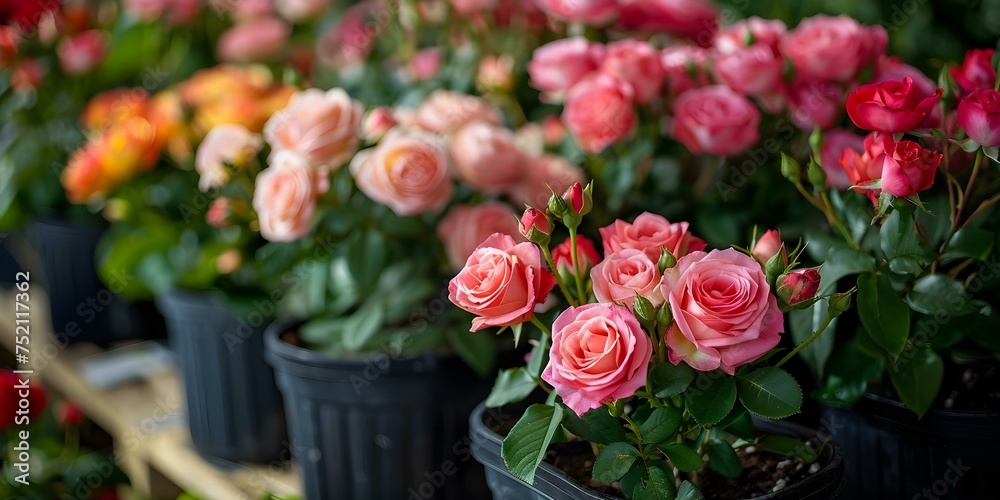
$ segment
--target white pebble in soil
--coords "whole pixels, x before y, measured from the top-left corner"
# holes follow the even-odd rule
[[[779,462],[777,465],[778,470],[779,469],[783,469],[788,466],[793,464],[795,462],[791,459],[790,459]]]
[[[744,448],[744,452],[746,455],[750,455],[756,453],[757,449],[753,446],[748,446]]]
[[[820,465],[817,461],[810,466],[808,473],[809,472],[810,474],[814,474],[820,470]]]
[[[781,490],[785,488],[788,482],[784,479],[780,479],[776,481],[775,485],[772,490],[772,492],[776,492]]]

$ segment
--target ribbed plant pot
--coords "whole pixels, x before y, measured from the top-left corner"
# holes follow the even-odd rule
[[[281,397],[275,383],[273,369],[265,362],[263,332],[267,323],[265,317],[257,312],[238,318],[217,293],[193,291],[173,291],[157,298],[157,304],[167,320],[170,344],[176,355],[183,380],[189,428],[194,447],[203,455],[232,461],[264,463],[277,460],[282,456],[286,441],[286,425]]]
[[[841,448],[845,457],[847,481],[844,498],[868,498],[909,500],[917,498],[964,499],[997,498],[997,480],[1000,473],[1000,412],[972,412],[931,410],[920,420],[899,402],[871,394],[867,394],[855,407],[828,406],[823,409],[825,430]]]
[[[310,500],[338,498],[369,499],[421,500],[430,498],[463,499],[488,498],[489,494],[481,467],[471,458],[467,419],[468,413],[488,392],[492,381],[478,377],[456,356],[430,354],[416,357],[401,357],[389,350],[357,358],[338,358],[290,344],[284,339],[299,326],[300,322],[279,320],[266,333],[267,359],[275,369],[278,385],[284,397],[294,458],[302,470],[305,497]]]
[[[556,467],[543,461],[536,471],[534,485],[527,484],[510,473],[504,463],[501,453],[501,448],[504,437],[491,428],[491,424],[500,424],[507,419],[519,417],[518,408],[507,408],[491,409],[480,403],[470,416],[470,426],[473,443],[472,453],[476,460],[483,464],[494,500],[560,500],[613,499],[617,498],[586,487]],[[776,492],[763,495],[754,498],[772,500],[825,500],[838,498],[844,484],[844,469],[843,458],[835,446],[821,447],[819,459],[820,470]],[[759,431],[770,434],[791,436],[801,439],[813,438],[822,441],[816,432],[789,422],[760,420],[754,423]]]

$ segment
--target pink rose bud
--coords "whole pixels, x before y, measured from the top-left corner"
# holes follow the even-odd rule
[[[539,210],[530,207],[526,209],[519,222],[519,229],[521,234],[527,239],[531,241],[538,242],[537,240],[547,240],[551,230],[550,223],[545,214]]]
[[[894,80],[864,85],[853,91],[847,98],[846,107],[849,117],[859,128],[891,134],[910,131],[921,125],[937,104],[942,92],[939,87],[932,95],[922,95],[911,77],[905,77],[902,81]]]
[[[779,284],[777,292],[785,303],[791,306],[813,299],[817,292],[820,284],[821,278],[818,268],[811,268],[799,269],[784,275]]]
[[[1000,93],[991,89],[985,90],[975,90],[964,98],[958,106],[958,124],[972,140],[984,147],[993,147],[1000,146]]]
[[[996,77],[996,71],[991,63],[995,53],[995,49],[974,49],[968,51],[965,55],[962,65],[951,68],[950,74],[965,95],[979,89],[993,89]]]
[[[583,216],[590,212],[593,204],[592,197],[592,186],[590,183],[585,189],[580,182],[576,182],[568,188],[563,195],[563,199],[567,202],[571,211],[578,216]]]
[[[765,232],[752,247],[752,253],[762,264],[766,264],[772,257],[780,251],[783,252],[783,259],[787,264],[787,255],[784,255],[785,250],[782,246],[782,242],[779,231],[772,229]]]
[[[218,198],[213,201],[206,215],[206,222],[211,226],[217,228],[222,228],[230,226],[232,224],[228,219],[229,215],[231,212],[231,204],[229,198]]]
[[[365,116],[362,123],[362,128],[363,134],[366,140],[372,142],[377,142],[392,128],[397,125],[391,109],[383,106],[371,109]]]
[[[57,51],[61,68],[66,74],[77,75],[89,72],[99,65],[107,52],[107,41],[104,32],[97,30],[88,30],[63,40],[59,45]]]
[[[906,140],[895,143],[881,158],[876,160],[876,169],[881,160],[881,170],[882,174],[881,191],[900,197],[912,196],[931,187],[938,166],[942,158],[942,154],[922,147],[916,142]]]
[[[593,241],[581,235],[576,236],[577,255],[581,272],[584,276],[601,260],[601,256],[596,249]],[[555,247],[552,251],[553,262],[560,274],[568,273],[571,278],[573,271],[571,238],[566,238],[562,243]]]
[[[443,54],[441,48],[429,48],[418,51],[411,60],[409,66],[409,73],[412,78],[417,81],[423,81],[428,80],[437,75],[441,68],[443,59]]]
[[[477,82],[482,86],[489,89],[505,91],[510,89],[513,85],[513,59],[508,55],[500,56],[487,56],[483,58],[478,69]]]

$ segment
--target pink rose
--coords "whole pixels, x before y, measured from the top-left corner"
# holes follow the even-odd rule
[[[787,33],[780,45],[781,50],[793,63],[798,78],[806,80],[847,82],[853,79],[864,66],[874,60],[872,43],[873,35],[879,35],[874,31],[870,31],[848,16],[844,15],[833,17],[825,15],[818,15],[804,20],[793,30]]]
[[[498,0],[450,0],[452,7],[457,14],[467,17],[479,13],[491,11],[497,7]]]
[[[562,193],[575,183],[586,183],[586,176],[582,169],[570,163],[562,156],[550,154],[545,154],[527,159],[527,171],[523,180],[510,189],[510,195],[515,204],[539,207],[546,207],[551,194],[549,187],[557,193]]]
[[[715,73],[721,82],[737,92],[750,95],[763,95],[776,93],[780,89],[785,60],[770,47],[764,44],[759,43],[752,46],[740,49],[728,54],[721,55],[715,59],[713,65]]]
[[[756,143],[759,137],[758,128],[761,116],[759,110],[744,96],[722,85],[714,85],[685,92],[674,102],[674,137],[688,148],[692,153],[699,154],[705,153],[728,156],[740,154]]]
[[[408,66],[408,72],[411,78],[415,81],[423,81],[428,80],[436,76],[440,70],[443,62],[443,51],[439,48],[429,48],[421,50],[414,54]]]
[[[282,20],[272,17],[261,17],[239,23],[228,30],[219,37],[216,48],[216,54],[219,60],[230,62],[254,62],[271,60],[284,48],[287,40],[291,33],[291,28]]]
[[[819,268],[814,267],[795,270],[787,274],[783,277],[778,285],[777,293],[788,305],[792,306],[813,299],[818,291],[821,280]]]
[[[780,251],[782,251],[782,244],[780,232],[773,229],[768,229],[757,241],[752,248],[752,252],[754,256],[761,264],[766,265],[769,260]],[[787,255],[785,259],[787,262]]]
[[[490,192],[500,192],[520,182],[525,174],[525,161],[523,153],[516,147],[513,133],[508,129],[484,123],[478,122],[464,126],[456,133],[450,145],[451,154],[459,177],[467,184],[479,190]]]
[[[817,126],[823,129],[831,127],[836,122],[843,108],[842,103],[843,97],[839,87],[831,82],[818,82],[803,80],[796,80],[785,88],[784,96],[788,105],[789,117],[799,128],[810,131]]]
[[[494,234],[488,238],[472,253],[461,272],[449,282],[449,298],[453,304],[477,316],[473,319],[471,331],[478,331],[484,328],[515,325],[528,321],[532,318],[535,306],[543,301],[555,283],[554,276],[542,266],[542,256],[539,247],[532,243],[516,243],[512,236],[501,234]]]
[[[261,236],[270,241],[288,242],[300,239],[309,232],[312,218],[315,210],[317,193],[315,188],[314,173],[305,159],[291,151],[279,151],[270,158],[268,167],[257,176],[253,199],[253,207],[258,214]]]
[[[414,125],[430,132],[441,134],[451,134],[468,124],[478,122],[495,125],[499,125],[502,121],[498,110],[482,98],[446,90],[435,90],[421,103],[413,117]]]
[[[387,206],[401,217],[440,211],[451,198],[454,188],[450,176],[446,150],[437,137],[420,131],[403,131],[397,128],[389,131],[377,146],[356,154],[349,166],[358,188],[371,199]]]
[[[875,205],[881,190],[863,189],[861,187],[867,186],[882,176],[881,162],[875,163],[879,158],[884,155],[886,150],[893,147],[892,137],[886,134],[874,132],[865,137],[863,143],[864,147],[862,153],[851,149],[843,149],[839,162],[847,174],[851,186],[856,186],[855,190],[864,193]]]
[[[554,320],[549,362],[540,377],[553,386],[565,403],[579,416],[606,403],[631,396],[646,383],[647,370],[652,351],[651,339],[628,309],[614,304],[588,304],[568,308]]]
[[[454,270],[460,271],[471,254],[485,239],[495,233],[510,235],[519,241],[516,214],[508,205],[497,202],[485,202],[477,205],[457,205],[451,208],[438,225],[437,233],[444,246],[449,263]]]
[[[562,117],[567,127],[573,135],[579,147],[584,151],[595,154],[627,136],[633,129],[635,122],[635,115],[632,105],[634,93],[630,85],[612,76],[605,74],[599,74],[594,77],[580,82],[569,91]]]
[[[643,296],[651,302],[654,307],[658,307],[663,303],[664,298],[660,290],[661,275],[656,262],[652,261],[643,251],[635,249],[625,249],[608,255],[590,271],[590,276],[593,282],[593,291],[598,302],[604,303],[613,302],[621,302],[631,309],[634,300],[637,295]]]
[[[664,78],[664,70],[661,63],[659,54],[648,42],[631,39],[625,39],[608,44],[600,70],[630,84],[633,89],[636,104],[642,104],[650,102],[661,94]]]
[[[214,199],[206,214],[206,223],[211,226],[217,228],[224,228],[230,226],[231,222],[228,218],[232,211],[232,204],[229,198],[223,197]]]
[[[995,49],[972,49],[966,53],[962,64],[951,68],[950,74],[965,95],[979,89],[993,89],[996,78],[996,71],[992,64],[992,59],[995,53]]]
[[[700,45],[705,46],[709,45],[718,25],[717,20],[719,12],[712,2],[705,0],[619,0],[621,7],[620,24],[627,30],[635,30],[659,32],[663,31],[673,34],[690,38]]]
[[[706,69],[709,53],[705,48],[688,45],[673,45],[661,50],[661,63],[665,72],[665,77],[668,93],[672,96],[678,96],[683,93],[698,87],[709,85],[710,81]]]
[[[512,57],[508,55],[496,56],[489,55],[484,57],[480,62],[477,72],[477,84],[487,89],[506,91],[511,89],[514,83],[514,75],[513,71],[514,61]]]
[[[1000,93],[991,89],[974,90],[959,103],[957,113],[957,123],[973,141],[985,147],[995,147],[1000,145]]]
[[[316,48],[318,59],[327,66],[334,68],[341,69],[361,63],[370,53],[375,43],[375,36],[377,32],[374,16],[380,7],[374,0],[367,0],[346,9],[338,22],[321,35]]]
[[[531,240],[533,235],[538,236],[547,236],[551,234],[551,224],[544,212],[532,207],[527,207],[519,220],[519,233],[527,239]]]
[[[107,51],[107,38],[104,32],[97,30],[87,30],[75,35],[65,38],[60,42],[57,50],[60,66],[65,73],[71,75],[79,75],[91,71],[101,63]]]
[[[330,5],[329,0],[283,0],[275,2],[274,9],[284,18],[293,23],[297,23],[309,20],[317,17],[327,9]]]
[[[843,129],[829,129],[824,132],[821,153],[821,165],[826,173],[828,186],[840,189],[848,189],[852,184],[846,172],[840,165],[839,161],[845,150],[852,150],[860,154],[864,152],[864,137]]]
[[[608,23],[618,15],[619,7],[616,0],[533,0],[534,4],[544,12],[558,18],[566,21],[594,26],[600,26]]]
[[[388,131],[397,125],[396,119],[394,117],[392,109],[387,107],[382,106],[371,109],[363,118],[362,127],[362,133],[365,139],[372,142],[376,142],[382,138]]]
[[[927,96],[934,94],[937,88],[936,83],[922,73],[919,69],[904,63],[897,57],[883,57],[880,61],[871,83],[878,83],[891,80],[902,80],[909,76],[913,81],[917,91],[920,95]]]
[[[627,249],[635,249],[643,251],[651,261],[657,262],[661,254],[661,247],[666,247],[677,259],[689,253],[702,250],[706,247],[706,243],[689,232],[687,222],[671,223],[665,218],[656,214],[645,212],[639,215],[631,224],[618,219],[611,225],[599,229],[603,242],[604,253],[607,255]]]
[[[920,126],[936,106],[943,90],[938,88],[932,95],[923,95],[910,77],[905,77],[902,81],[894,80],[864,85],[854,90],[847,98],[846,107],[849,117],[859,128],[891,134],[910,131]]]
[[[783,328],[783,316],[760,265],[749,256],[731,248],[709,252],[695,252],[679,259],[677,265],[665,271],[662,293],[670,305],[675,319],[666,334],[669,361],[675,365],[683,361],[698,371],[711,371],[721,367],[724,372],[734,376],[737,367],[758,358],[778,344]]]
[[[597,70],[604,55],[605,48],[582,37],[573,37],[554,41],[544,45],[535,50],[529,63],[527,69],[533,87],[543,92],[543,101],[560,102],[570,88]]]
[[[922,147],[917,143],[909,140],[895,142],[883,155],[875,161],[875,168],[881,170],[881,190],[897,197],[907,197],[929,189],[932,185],[937,168],[942,158],[942,154]]]
[[[231,124],[225,124],[214,127],[210,130],[202,141],[197,150],[195,158],[195,168],[200,175],[199,186],[200,190],[205,191],[223,186],[229,181],[228,165],[239,167],[245,166],[263,147],[263,142],[258,134],[254,134],[241,125]]]
[[[342,89],[337,88],[326,91],[309,88],[296,93],[285,108],[272,115],[265,125],[263,135],[274,150],[293,150],[308,160],[313,167],[322,170],[336,169],[348,161],[356,152],[360,142],[360,126],[364,111],[363,106],[352,98]]]
[[[580,268],[582,275],[586,276],[597,263],[601,261],[601,257],[591,240],[581,235],[577,235],[576,239],[577,253],[577,257],[580,261]],[[574,275],[573,267],[571,239],[567,237],[563,242],[552,249],[551,254],[553,259],[553,263],[560,275],[567,273],[570,278]]]
[[[780,20],[763,19],[756,16],[738,21],[716,33],[713,42],[713,46],[718,53],[724,55],[733,53],[755,44],[762,44],[777,50],[780,44],[781,39],[787,31],[785,23]]]

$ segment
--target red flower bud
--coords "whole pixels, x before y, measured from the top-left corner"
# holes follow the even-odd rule
[[[818,268],[807,268],[795,270],[783,276],[779,284],[778,291],[778,295],[789,305],[794,305],[814,298],[818,290],[820,284],[821,278]]]
[[[526,209],[519,222],[519,228],[522,235],[532,242],[540,236],[548,236],[551,231],[550,222],[544,213],[534,208],[528,208]]]
[[[765,232],[757,241],[752,248],[752,252],[759,262],[765,264],[776,254],[780,251],[783,253],[783,260],[787,265],[787,252],[782,246],[782,242],[780,232],[771,228]]]
[[[57,417],[58,421],[63,425],[68,426],[78,426],[84,421],[85,417],[81,410],[77,406],[70,402],[64,401],[60,406],[58,410]]]

